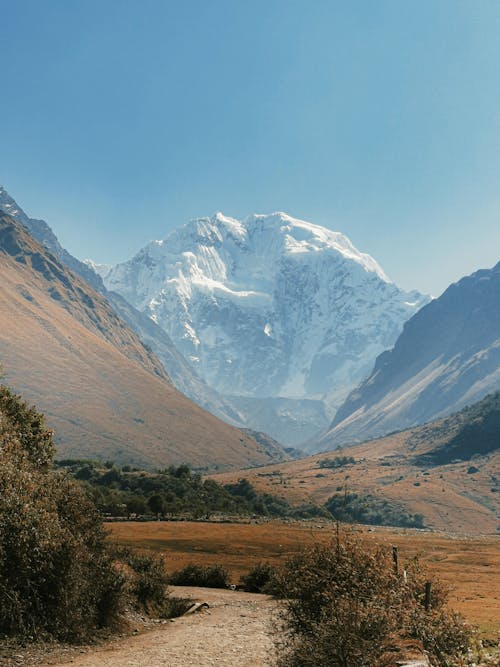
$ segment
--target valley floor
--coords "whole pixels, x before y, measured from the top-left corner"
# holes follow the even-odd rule
[[[111,540],[126,546],[151,549],[164,554],[168,571],[179,569],[188,563],[204,565],[222,564],[228,571],[234,584],[259,561],[268,560],[276,565],[301,548],[316,541],[327,542],[334,538],[334,524],[326,521],[257,521],[250,523],[225,523],[180,521],[124,522],[107,524]],[[401,562],[418,555],[432,572],[452,587],[448,606],[461,613],[468,621],[478,625],[483,633],[499,639],[500,629],[500,536],[494,535],[467,537],[422,530],[352,526],[353,530],[368,542],[386,544],[388,549],[398,545]]]
[[[271,664],[273,649],[270,633],[272,616],[277,604],[270,597],[238,591],[185,587],[170,587],[174,595],[208,603],[210,609],[165,622],[138,622],[130,628],[138,632],[131,636],[121,636],[97,645],[84,647],[16,647],[3,651],[0,641],[0,667],[47,667],[52,664],[61,667],[187,667],[193,665],[231,667],[260,667]],[[224,523],[156,521],[147,523],[127,522],[108,524],[110,539],[121,544],[158,551],[165,555],[168,569],[172,571],[190,562],[206,565],[220,563],[228,569],[234,583],[258,561],[267,560],[278,563],[304,545],[333,539],[332,523],[307,522]],[[467,538],[426,531],[359,527],[352,527],[366,541],[398,546],[402,560],[419,553],[431,571],[451,585],[450,607],[462,613],[468,621],[478,625],[493,654],[500,637],[500,538],[495,536]],[[488,666],[500,663],[489,661]]]

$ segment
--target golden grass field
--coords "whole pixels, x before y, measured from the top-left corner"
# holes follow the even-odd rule
[[[190,563],[206,565],[221,564],[228,569],[234,582],[238,582],[240,576],[261,560],[278,563],[304,546],[318,541],[327,542],[334,537],[334,526],[325,522],[307,522],[223,523],[163,522],[120,522],[107,524],[112,541],[122,545],[150,549],[164,554],[168,569],[172,571]],[[424,531],[355,527],[356,532],[367,542],[398,546],[401,561],[418,554],[431,572],[453,587],[449,600],[449,606],[462,614],[469,621],[478,625],[488,637],[500,637],[500,537],[492,536],[468,538]]]

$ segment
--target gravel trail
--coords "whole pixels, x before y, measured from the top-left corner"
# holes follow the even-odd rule
[[[222,667],[262,667],[269,664],[272,656],[272,642],[269,635],[270,619],[277,604],[268,596],[235,591],[189,587],[171,587],[173,595],[191,598],[196,601],[208,603],[209,608],[156,626],[134,636],[113,642],[83,655],[75,655],[63,662],[53,660],[44,664],[56,664],[60,667],[180,667],[195,666],[206,667],[214,665]]]

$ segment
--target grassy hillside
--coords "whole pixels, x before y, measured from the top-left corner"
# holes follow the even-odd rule
[[[485,455],[498,451],[500,447],[500,391],[489,395],[479,402],[466,408],[444,420],[427,426],[416,433],[413,439],[416,443],[426,447],[427,451],[418,457],[417,461],[422,464],[436,465],[450,463],[455,460],[469,460],[479,455]]]
[[[363,497],[396,503],[410,514],[422,515],[426,527],[472,534],[496,532],[500,527],[500,499],[499,406],[500,396],[498,392],[448,418],[339,451],[325,452],[301,460],[243,472],[245,476],[259,489],[276,494],[292,503],[314,502],[321,505],[333,496],[337,506],[342,503],[342,495],[354,503],[353,493]],[[214,477],[226,483],[237,479],[242,473],[235,472]]]

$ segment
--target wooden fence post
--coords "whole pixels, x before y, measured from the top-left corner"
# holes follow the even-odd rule
[[[431,582],[426,582],[425,587],[425,595],[424,604],[426,611],[428,611],[430,607],[431,599]]]
[[[393,545],[392,552],[394,567],[394,571],[397,576],[398,574],[398,547]]]

